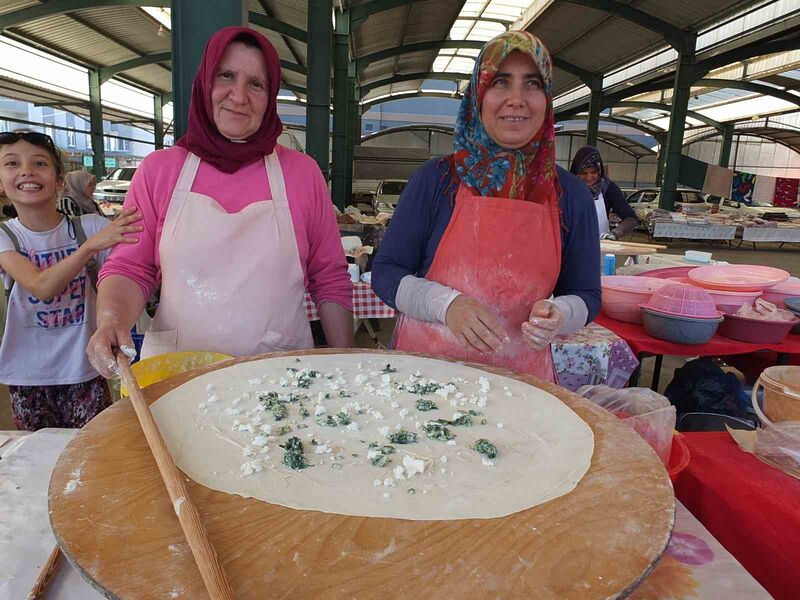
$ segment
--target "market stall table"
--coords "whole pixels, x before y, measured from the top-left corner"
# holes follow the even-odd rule
[[[790,334],[781,344],[759,344],[742,342],[715,335],[707,343],[698,345],[678,344],[654,338],[645,332],[643,325],[618,321],[599,313],[594,322],[610,330],[627,342],[639,360],[649,356],[656,356],[656,361],[651,388],[657,391],[663,355],[682,356],[719,356],[743,354],[764,350],[771,350],[778,353],[778,364],[784,364],[788,355],[800,354],[800,335]],[[638,370],[631,378],[631,385],[638,385]]]
[[[368,319],[379,318],[392,318],[396,316],[396,311],[382,301],[372,289],[370,284],[360,281],[353,284],[354,333],[360,326],[364,326],[372,339],[377,343],[378,339],[374,330],[370,324]],[[311,298],[310,294],[305,293],[304,304],[308,319],[312,321],[320,319],[316,307]]]
[[[61,451],[78,431],[65,429],[46,429],[0,448],[0,481],[9,482],[0,492],[5,512],[0,528],[5,528],[0,553],[0,563],[5,567],[0,578],[0,592],[7,598],[25,598],[55,542],[48,520],[47,496],[50,474]],[[710,599],[724,597],[732,600],[769,598],[767,594],[679,502],[672,540],[663,558],[644,582],[633,594],[631,598]],[[92,600],[105,597],[94,589],[66,561],[62,561],[46,595],[53,600]],[[185,541],[171,549],[177,559],[189,552]],[[173,598],[188,598],[176,585]]]
[[[733,240],[738,226],[732,225],[695,224],[676,222],[655,221],[653,224],[652,238],[668,238],[702,240]]]
[[[755,249],[755,242],[768,242],[787,243],[800,244],[800,225],[786,225],[776,224],[775,226],[769,227],[756,227],[754,226],[744,227],[742,237],[742,242],[752,242]]]
[[[691,453],[691,461],[676,483],[675,488],[677,497],[723,546],[778,600],[796,599],[800,594],[800,481],[762,462],[750,454],[742,452],[727,432],[689,432],[682,435]]]

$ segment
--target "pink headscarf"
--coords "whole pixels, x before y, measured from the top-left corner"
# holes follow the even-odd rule
[[[193,83],[187,133],[178,140],[177,145],[184,147],[206,162],[227,173],[233,173],[243,166],[272,152],[282,131],[282,124],[277,113],[277,97],[281,82],[280,60],[275,49],[266,37],[251,28],[234,26],[221,29],[209,39]],[[228,45],[241,35],[247,36],[260,47],[266,64],[268,80],[267,84],[270,99],[259,130],[244,143],[232,142],[220,133],[214,122],[211,99],[211,90],[219,63]]]

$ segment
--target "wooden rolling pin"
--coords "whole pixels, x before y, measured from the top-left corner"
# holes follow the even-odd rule
[[[639,243],[619,241],[619,240],[614,241],[608,240],[600,240],[602,241],[606,241],[610,243],[617,244],[624,246],[631,247],[651,248],[658,249],[667,249],[668,247],[664,245]]]
[[[149,446],[156,461],[181,526],[186,537],[211,600],[235,600],[234,593],[218,561],[217,556],[197,511],[189,497],[181,474],[178,470],[160,433],[154,418],[131,371],[128,357],[121,352],[117,352],[117,359],[122,381],[128,390],[130,398]]]
[[[58,544],[56,544],[42,568],[36,581],[31,591],[27,596],[27,600],[37,600],[42,598],[49,584],[57,571],[57,569],[63,555]]]

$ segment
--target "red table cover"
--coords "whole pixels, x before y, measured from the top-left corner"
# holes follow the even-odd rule
[[[740,450],[727,432],[686,432],[684,439],[691,453],[690,463],[679,477],[675,485],[676,496],[727,550],[778,600],[800,599],[800,481],[760,461],[755,457]]]
[[[742,342],[715,335],[707,343],[696,345],[678,344],[653,338],[645,332],[643,325],[619,321],[608,317],[601,313],[595,318],[594,322],[610,330],[627,342],[635,354],[646,353],[657,355],[688,356],[717,356],[748,353],[763,350],[772,350],[778,352],[792,354],[800,354],[800,335],[791,334],[780,344],[757,344]]]

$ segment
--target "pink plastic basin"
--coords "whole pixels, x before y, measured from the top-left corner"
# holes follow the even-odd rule
[[[669,315],[699,319],[719,319],[723,314],[717,310],[714,300],[706,290],[693,286],[671,283],[656,291],[642,307],[665,314]]]
[[[636,276],[605,276],[601,278],[602,294],[602,301],[601,310],[606,316],[617,320],[634,323],[642,323],[642,318],[640,305],[648,301],[655,291],[669,284],[668,280]]]
[[[651,278],[666,279],[670,279],[676,277],[688,277],[689,270],[690,271],[697,268],[696,266],[678,266],[674,267],[666,267],[643,272],[636,276],[643,276]]]
[[[785,298],[800,297],[800,279],[793,277],[783,282],[764,291],[761,297],[765,300],[774,304],[780,308],[785,306],[784,302]]]

